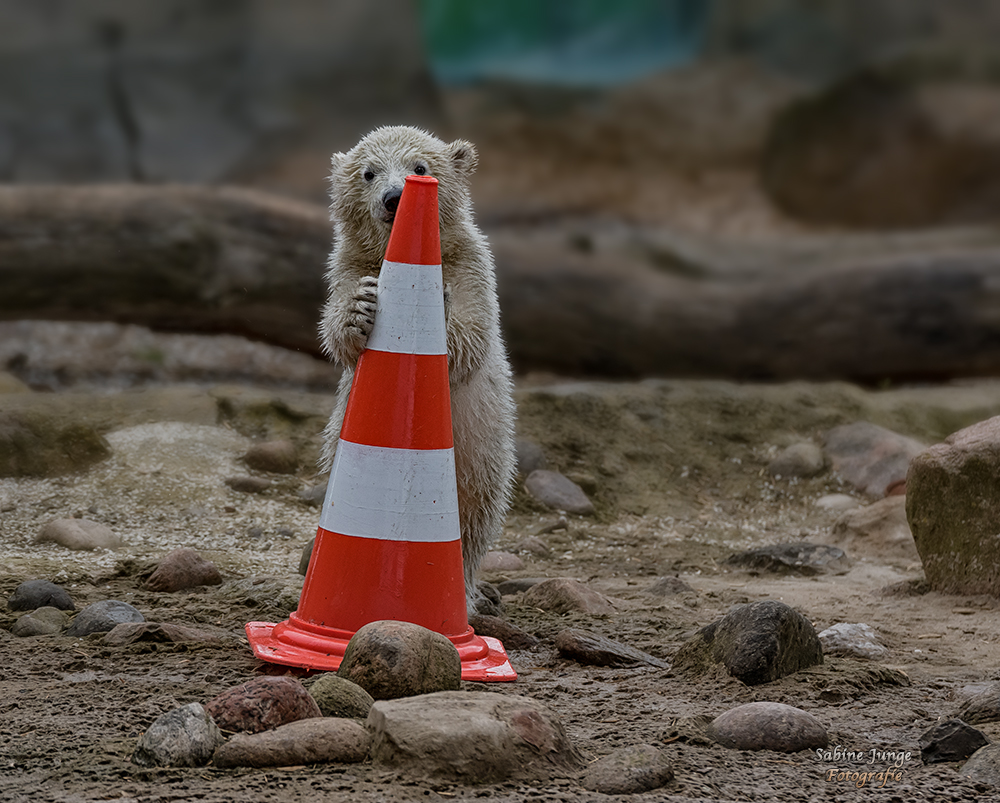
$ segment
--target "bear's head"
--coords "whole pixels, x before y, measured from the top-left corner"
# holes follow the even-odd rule
[[[477,165],[477,155],[474,145],[462,139],[447,143],[420,129],[404,126],[378,127],[346,153],[333,153],[331,180],[331,212],[341,237],[347,237],[378,260],[385,251],[406,175],[427,175],[437,178],[442,241],[457,226],[468,222],[470,213],[469,180]]]

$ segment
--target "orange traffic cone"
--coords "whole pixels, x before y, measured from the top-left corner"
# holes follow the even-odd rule
[[[263,661],[318,670],[337,670],[350,637],[363,625],[380,620],[400,620],[417,624],[448,636],[460,653],[464,680],[497,681],[517,679],[500,641],[475,635],[467,619],[451,420],[436,178],[409,175],[406,180],[378,282],[377,309],[372,334],[356,368],[313,551],[297,610],[283,623],[249,622],[245,628],[254,654]]]

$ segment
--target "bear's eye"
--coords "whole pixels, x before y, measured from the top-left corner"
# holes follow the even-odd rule
[[[422,176],[427,173],[427,168],[421,164],[417,164],[414,169],[414,174]]]
[[[375,176],[375,172],[370,169],[366,169],[363,174],[363,177],[366,182],[369,182],[373,180]]]

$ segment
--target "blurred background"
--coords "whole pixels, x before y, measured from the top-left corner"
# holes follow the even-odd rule
[[[349,148],[374,125],[410,124],[477,143],[481,161],[472,190],[479,220],[495,244],[508,340],[518,371],[627,376],[658,374],[770,378],[935,379],[997,372],[997,303],[962,311],[994,291],[1000,189],[1000,4],[986,0],[392,0],[170,0],[142,4],[123,0],[0,0],[0,178],[8,192],[35,185],[142,184],[239,185],[313,205],[325,205],[329,153]],[[196,340],[151,340],[141,316],[111,310],[106,324],[38,326],[32,308],[0,302],[0,366],[36,387],[58,388],[103,372],[148,379],[240,374],[236,370],[195,366]],[[0,297],[26,275],[11,243],[24,232],[8,225],[0,246]],[[330,372],[304,353],[294,381],[325,388]],[[850,269],[888,260],[903,266],[875,288]],[[67,343],[119,360],[117,368],[80,367],[89,357],[60,358]],[[890,355],[870,351],[872,339],[901,339]],[[67,301],[57,317],[96,317],[74,313]],[[258,353],[259,365],[288,362]],[[929,254],[945,266],[927,268]]]

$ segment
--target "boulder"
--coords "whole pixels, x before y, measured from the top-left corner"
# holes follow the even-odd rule
[[[529,495],[547,507],[571,513],[584,514],[591,514],[595,511],[593,504],[579,485],[558,472],[541,469],[536,469],[530,473],[525,481],[525,488]]]
[[[834,523],[831,534],[833,541],[854,554],[880,559],[893,559],[910,562],[919,559],[906,515],[906,497],[902,495],[891,495],[870,504],[845,511]]]
[[[928,583],[933,590],[948,594],[989,594],[1000,597],[1000,543],[996,536],[1000,526],[1000,417],[994,417],[957,432],[914,458],[907,477],[906,514]]]
[[[116,600],[104,600],[92,604],[84,608],[76,615],[68,628],[65,632],[67,636],[80,637],[93,633],[108,632],[118,625],[124,623],[131,623],[144,622],[145,618],[140,611],[127,603]]]
[[[242,767],[298,766],[325,763],[357,763],[367,758],[371,737],[364,727],[349,719],[321,717],[298,720],[264,732],[249,734],[237,733],[215,751],[212,763],[219,768]]]
[[[61,633],[69,621],[69,616],[64,611],[54,607],[41,607],[33,611],[25,614],[18,618],[11,628],[11,633],[15,636],[24,637],[42,635],[52,635]]]
[[[255,733],[273,729],[285,724],[299,720],[322,716],[320,709],[299,680],[287,676],[275,677],[267,676],[253,679],[222,693],[206,704],[205,708],[220,728],[229,731]]]
[[[101,549],[117,549],[123,545],[122,539],[107,526],[87,519],[64,518],[51,521],[43,527],[36,539],[36,543],[55,543],[75,551],[87,551]]]
[[[609,599],[576,580],[569,578],[554,578],[532,584],[524,593],[522,600],[525,604],[556,613],[582,612],[594,615],[612,614],[615,608]]]
[[[374,702],[372,696],[357,684],[332,672],[326,672],[316,678],[309,688],[309,693],[316,702],[324,717],[359,718],[366,718]]]
[[[989,744],[978,749],[961,768],[959,775],[981,783],[989,784],[994,787],[1000,787],[1000,744]]]
[[[768,600],[739,606],[719,620],[701,629],[680,647],[674,658],[674,671],[698,676],[721,664],[733,676],[747,685],[755,685],[772,681],[804,668],[823,663],[822,648],[815,630],[807,618],[783,603]]]
[[[154,571],[146,581],[144,586],[146,590],[160,592],[174,592],[194,587],[208,585],[218,585],[222,583],[222,578],[216,566],[202,557],[195,549],[181,548],[172,551],[163,558]]]
[[[842,549],[827,545],[798,542],[767,546],[734,554],[723,561],[722,565],[751,571],[812,576],[823,574],[841,575],[849,571],[851,565],[849,560]]]
[[[663,787],[673,779],[674,771],[668,755],[658,747],[648,744],[638,744],[619,749],[589,765],[582,779],[582,784],[586,789],[606,795],[618,795],[642,793]]]
[[[223,734],[200,703],[191,703],[166,713],[157,718],[141,737],[132,758],[132,762],[142,767],[167,766],[203,766],[208,763],[218,745],[223,742]]]
[[[925,764],[955,762],[967,759],[980,749],[990,743],[989,739],[981,732],[959,719],[948,719],[937,723],[921,735],[918,742],[921,750],[921,759]]]
[[[771,750],[790,753],[808,749],[812,750],[827,747],[828,736],[825,728],[814,716],[798,708],[775,702],[761,701],[746,704],[730,710],[716,718],[709,727],[709,733],[717,742],[725,747],[741,750]]]
[[[858,490],[877,498],[885,497],[887,488],[893,484],[906,479],[908,467],[911,459],[926,448],[925,444],[869,422],[861,421],[832,428],[825,434],[824,449],[831,462],[833,470]]]
[[[359,685],[376,700],[381,700],[425,694],[438,691],[459,689],[461,682],[461,659],[457,650],[448,637],[412,623],[389,620],[371,622],[360,628],[349,641],[337,675]]]
[[[56,413],[30,409],[0,411],[0,477],[43,477],[60,475],[82,470],[108,458],[111,452],[108,442],[90,425]]]
[[[446,779],[471,784],[494,783],[514,779],[543,779],[572,772],[581,767],[581,758],[558,719],[547,707],[530,698],[505,693],[449,691],[375,703],[366,722],[373,737],[371,753],[375,763],[399,769],[408,774]]]
[[[29,611],[44,607],[52,607],[62,610],[75,610],[75,605],[69,594],[63,587],[46,580],[31,580],[20,583],[8,599],[7,606],[10,611]]]
[[[819,637],[824,655],[834,655],[872,660],[876,660],[886,657],[889,651],[879,640],[877,634],[873,628],[863,623],[838,623],[820,632]]]

